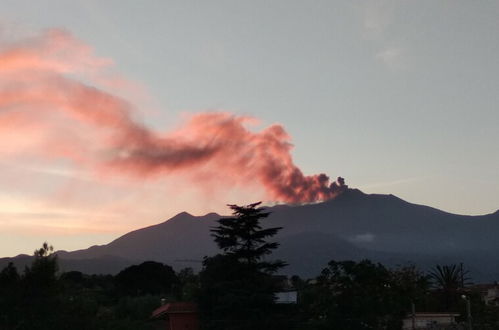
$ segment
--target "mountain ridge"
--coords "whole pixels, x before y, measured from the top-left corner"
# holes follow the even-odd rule
[[[394,195],[366,194],[356,189],[348,189],[337,198],[319,203],[299,205],[278,204],[267,208],[271,215],[262,222],[264,226],[283,228],[274,239],[281,245],[274,255],[289,262],[288,272],[309,276],[315,275],[332,259],[355,259],[368,258],[393,265],[412,261],[426,268],[437,262],[466,262],[484,278],[493,279],[499,272],[499,267],[493,264],[494,255],[499,253],[499,243],[496,239],[499,229],[499,212],[476,216],[452,214],[429,206],[410,203]],[[90,267],[92,259],[123,264],[148,260],[154,260],[170,264],[177,269],[188,266],[199,269],[202,257],[217,254],[218,250],[211,237],[209,230],[222,215],[211,213],[201,216],[195,216],[186,212],[181,212],[166,221],[130,232],[119,237],[107,244],[74,251],[57,251],[63,265],[74,269],[98,271],[99,267]],[[78,266],[78,261],[88,266]]]

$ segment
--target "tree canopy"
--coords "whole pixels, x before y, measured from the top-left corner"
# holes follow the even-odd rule
[[[124,293],[129,295],[150,294],[171,294],[173,287],[178,281],[178,279],[172,267],[158,262],[151,261],[147,261],[138,265],[134,265],[126,268],[116,275],[116,280],[119,290]]]
[[[279,246],[277,242],[268,241],[282,228],[265,228],[259,223],[270,215],[257,202],[246,206],[228,205],[233,212],[232,217],[222,218],[218,220],[219,225],[211,229],[212,235],[222,253],[212,257],[205,257],[203,264],[203,269],[200,275],[201,287],[199,299],[205,327],[209,329],[270,329],[269,320],[274,303],[274,294],[277,289],[273,274],[286,265],[282,260],[270,261],[265,259]]]
[[[351,261],[331,261],[317,279],[317,285],[312,287],[313,291],[306,296],[304,302],[309,311],[310,319],[315,321],[319,329],[327,329],[333,327],[346,330],[369,329],[400,329],[402,319],[410,308],[411,301],[425,292],[428,287],[426,277],[413,267],[408,266],[394,270],[390,270],[378,263],[374,263],[368,260],[363,260],[359,262]]]

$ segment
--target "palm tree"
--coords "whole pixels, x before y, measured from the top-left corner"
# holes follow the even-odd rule
[[[459,265],[453,264],[451,265],[443,265],[445,266],[438,265],[433,268],[429,274],[434,286],[442,292],[444,298],[445,308],[447,309],[451,307],[451,303],[453,303],[458,295],[458,291],[464,287],[465,283],[467,284],[469,280],[467,276],[469,272],[463,269],[462,264]]]

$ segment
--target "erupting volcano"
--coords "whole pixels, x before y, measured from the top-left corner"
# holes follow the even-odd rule
[[[52,30],[28,40],[4,42],[0,50],[0,152],[15,155],[31,154],[37,157],[70,159],[74,163],[98,172],[137,178],[165,176],[173,174],[197,173],[199,177],[203,176],[216,178],[219,183],[226,185],[259,185],[265,188],[266,198],[290,203],[313,202],[334,198],[347,188],[343,178],[331,183],[329,177],[324,174],[306,176],[293,162],[291,155],[291,139],[282,126],[275,124],[259,131],[254,130],[257,121],[252,117],[239,116],[225,112],[209,112],[192,115],[179,127],[169,132],[156,132],[134,119],[134,106],[115,91],[107,91],[104,77],[111,61],[94,56],[91,48],[64,31]],[[115,85],[110,89],[120,88]]]

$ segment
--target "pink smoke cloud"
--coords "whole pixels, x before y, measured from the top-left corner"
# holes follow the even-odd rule
[[[135,108],[131,103],[99,86],[99,76],[113,61],[94,56],[91,48],[64,31],[52,30],[34,38],[0,47],[0,141],[0,153],[32,153],[38,156],[70,159],[76,164],[90,168],[98,173],[111,174],[140,179],[161,177],[176,174],[216,178],[218,184],[261,185],[266,193],[265,198],[292,203],[321,201],[334,197],[347,187],[341,178],[331,184],[328,176],[324,174],[305,176],[293,162],[291,155],[291,139],[282,126],[277,124],[255,132],[255,119],[223,112],[193,114],[178,128],[170,132],[153,131],[134,119]],[[208,181],[199,180],[199,184],[213,184]]]

